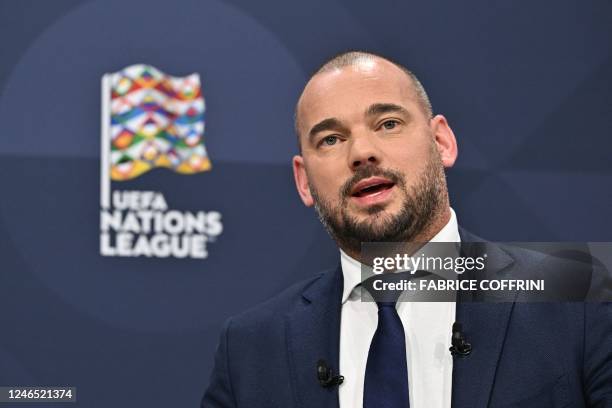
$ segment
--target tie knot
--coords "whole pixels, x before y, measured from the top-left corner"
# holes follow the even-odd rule
[[[362,281],[361,287],[370,294],[372,299],[379,304],[395,304],[398,300],[404,291],[414,290],[415,284],[410,282],[413,279],[419,279],[431,275],[430,272],[423,270],[412,271],[408,271],[388,273],[384,273],[373,275]]]
[[[384,273],[372,276],[362,282],[362,286],[371,296],[374,301],[381,307],[394,307],[404,289],[400,285],[402,280],[406,281],[410,278],[410,274],[400,273]]]
[[[381,302],[377,302],[377,307],[378,305],[379,310],[385,308],[395,308],[397,302],[385,301],[379,301]]]

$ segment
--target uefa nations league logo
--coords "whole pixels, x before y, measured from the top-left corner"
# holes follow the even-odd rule
[[[216,211],[182,211],[169,209],[167,201],[162,193],[156,191],[112,190],[111,181],[120,182],[133,179],[156,167],[164,167],[179,174],[192,174],[211,170],[211,163],[204,144],[205,106],[199,75],[195,73],[185,77],[172,77],[149,65],[138,64],[130,66],[116,73],[105,74],[102,79],[101,181],[100,254],[104,256],[133,257],[148,257],[207,258],[207,243],[222,232],[221,214]]]

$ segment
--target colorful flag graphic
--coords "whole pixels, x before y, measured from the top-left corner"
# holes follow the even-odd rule
[[[102,119],[108,121],[103,127],[108,133],[106,140],[110,151],[108,163],[111,179],[117,181],[133,179],[155,167],[166,167],[183,174],[191,174],[208,170],[212,167],[203,140],[205,125],[205,103],[202,93],[199,75],[195,73],[185,77],[172,77],[149,65],[139,64],[130,66],[118,72],[105,75],[103,82],[103,102],[107,115]]]

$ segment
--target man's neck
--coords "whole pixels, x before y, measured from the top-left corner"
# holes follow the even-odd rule
[[[431,222],[427,224],[425,228],[419,233],[414,236],[411,240],[412,242],[419,243],[426,243],[428,242],[439,233],[450,220],[451,216],[451,211],[449,206],[446,206],[443,210],[438,213]]]

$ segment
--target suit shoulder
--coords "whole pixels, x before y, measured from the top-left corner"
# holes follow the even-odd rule
[[[512,257],[518,264],[523,266],[530,265],[538,264],[545,260],[547,257],[544,253],[529,249],[508,245],[500,244],[496,244],[504,251]]]
[[[532,248],[525,248],[507,245],[500,246],[518,263],[518,266],[536,268],[546,270],[553,268],[558,271],[561,270],[567,270],[577,272],[584,272],[589,271],[600,266],[590,255],[588,251],[577,247],[565,248],[560,244],[558,248],[534,243]]]
[[[315,276],[303,280],[293,284],[271,298],[244,311],[230,318],[232,329],[249,328],[253,328],[253,326],[259,326],[278,321],[281,318],[298,303],[303,301],[302,294],[307,288],[327,274],[334,273],[333,269],[318,272]]]

